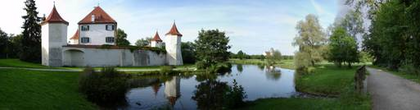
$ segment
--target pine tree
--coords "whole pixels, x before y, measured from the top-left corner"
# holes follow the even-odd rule
[[[22,29],[23,27],[23,34],[22,32],[23,38],[20,44],[23,44],[21,49],[22,49],[20,56],[20,60],[26,61],[39,63],[41,60],[41,27],[39,23],[40,23],[42,18],[38,17],[38,13],[36,10],[37,8],[34,0],[26,0],[25,3],[26,8],[23,9],[27,12],[27,15],[21,17],[25,20]]]

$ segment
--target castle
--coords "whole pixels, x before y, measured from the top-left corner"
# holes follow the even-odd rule
[[[157,32],[151,42],[151,47],[156,47],[161,48],[164,44],[165,46],[166,53],[159,53],[148,50],[131,50],[126,47],[120,47],[115,45],[117,33],[117,22],[100,7],[98,6],[78,23],[78,28],[74,35],[67,42],[67,28],[69,23],[60,16],[54,5],[52,10],[48,17],[41,23],[42,31],[41,45],[42,53],[42,64],[48,66],[56,67],[65,66],[76,66],[80,67],[85,66],[97,67],[112,66],[148,66],[171,65],[183,65],[181,50],[181,39],[182,35],[178,30],[174,22],[168,34],[165,34],[165,44]],[[103,45],[108,45],[108,48],[103,48]]]

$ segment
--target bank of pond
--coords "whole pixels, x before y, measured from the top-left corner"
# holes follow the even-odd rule
[[[354,94],[352,88],[352,81],[355,69],[348,69],[336,68],[329,65],[316,67],[315,73],[303,76],[296,74],[295,70],[259,65],[244,65],[236,64],[231,67],[230,71],[214,74],[164,70],[163,66],[160,71],[152,72],[130,73],[120,73],[111,68],[105,68],[102,72],[87,70],[80,74],[76,72],[48,72],[12,69],[5,69],[0,72],[0,85],[5,88],[0,90],[0,94],[8,94],[6,95],[0,95],[0,108],[22,108],[57,109],[93,109],[97,108],[116,109],[226,109],[300,109],[304,110],[311,109],[370,109],[370,99],[368,95],[362,95]],[[322,93],[322,96],[314,95],[308,95]]]

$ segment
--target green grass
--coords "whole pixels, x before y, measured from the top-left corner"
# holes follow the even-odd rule
[[[279,109],[292,110],[371,110],[371,100],[369,95],[364,95],[356,94],[353,88],[353,78],[355,73],[358,66],[351,69],[343,68],[339,68],[330,63],[320,63],[315,69],[313,73],[307,75],[299,76],[295,79],[296,84],[296,88],[301,92],[315,94],[331,96],[336,98],[282,98],[260,99],[252,102],[248,102],[247,106],[242,109],[252,109],[275,110]]]
[[[49,68],[46,66],[44,66],[40,64],[32,63],[21,61],[18,59],[0,59],[0,67],[17,67],[32,68]]]
[[[0,69],[0,109],[63,109],[82,110],[97,109],[97,106],[87,101],[78,90],[78,81],[79,73],[75,72],[49,72],[33,71],[14,69]]]
[[[256,59],[230,59],[229,62],[235,64],[245,64],[262,65],[266,65],[266,60]],[[294,69],[295,67],[294,68],[294,63],[293,59],[288,59],[286,60],[282,60],[274,65],[277,66],[278,66],[282,68],[290,69]]]
[[[369,109],[368,105],[359,106],[355,106],[350,104],[344,104],[337,99],[333,99],[315,98],[270,98],[266,99],[259,99],[255,101],[251,102],[247,102],[247,106],[244,107],[239,109],[248,110],[369,110]]]
[[[411,74],[400,71],[392,71],[388,69],[383,67],[373,66],[368,66],[370,67],[383,70],[393,74],[401,77],[412,81],[415,82],[416,82],[420,84],[420,76],[414,75],[416,74]]]
[[[339,68],[331,64],[323,64],[316,67],[313,73],[308,74],[296,79],[296,88],[300,91],[302,91],[313,94],[325,95],[336,96],[343,92],[347,87],[353,84],[354,76],[358,66],[353,68],[349,69],[346,67]]]

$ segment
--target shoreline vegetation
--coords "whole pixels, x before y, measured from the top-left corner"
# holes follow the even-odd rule
[[[353,77],[357,66],[350,69],[335,67],[332,63],[324,62],[319,64],[314,68],[313,73],[303,76],[296,75],[296,89],[304,93],[319,94],[329,96],[325,98],[301,98],[297,97],[287,98],[266,98],[253,101],[248,101],[245,106],[239,109],[309,109],[370,109],[371,103],[369,95],[355,95],[353,89]],[[18,82],[29,82],[33,87],[29,88],[33,93],[35,98],[49,97],[44,93],[51,92],[47,94],[57,94],[53,97],[61,97],[66,100],[57,103],[53,103],[52,99],[46,99],[38,103],[48,102],[52,102],[46,105],[41,105],[35,106],[41,108],[50,108],[64,103],[69,105],[78,104],[72,108],[81,107],[79,108],[89,109],[98,108],[94,104],[84,99],[82,94],[77,91],[77,82],[79,77],[79,74],[72,72],[48,72],[13,69],[4,69],[5,71],[0,72],[3,77],[20,77],[24,76],[27,78],[9,78],[3,81],[13,82],[11,83],[0,83],[2,84],[27,86],[27,84],[15,84]],[[18,101],[23,98],[19,94],[26,94],[19,92],[12,92],[19,90],[12,87],[8,87],[5,85],[8,89],[1,91],[2,93],[9,94],[8,96],[4,96],[0,102],[6,102],[10,99],[14,99],[13,103],[6,103],[0,104],[0,107],[14,107],[33,102],[31,101]],[[173,73],[178,74],[179,73],[188,74],[189,72],[174,71],[172,66],[162,66],[160,67],[141,67],[145,69],[152,68],[160,70],[142,74],[126,72],[128,74],[143,76],[160,74],[158,75],[168,75]],[[21,62],[16,59],[0,59],[0,66],[4,66],[33,67],[33,68],[42,67],[42,65],[23,62]],[[257,59],[247,59],[245,60],[233,59],[228,62],[235,64],[264,64],[264,61]],[[59,91],[51,90],[53,88],[42,90],[34,90],[37,88],[45,88],[46,83],[36,83],[45,77],[50,77],[44,82],[54,82],[59,81],[59,83],[48,83],[49,86],[58,86]],[[293,69],[293,60],[283,60],[278,63],[274,65],[276,66],[289,69]],[[63,93],[69,94],[77,99],[70,99],[69,97],[63,96]],[[193,67],[193,65],[187,65],[179,67]],[[69,88],[62,88],[68,86],[69,84],[73,85]],[[21,107],[31,106],[33,104],[29,104]],[[14,65],[4,65],[6,64],[16,64]],[[32,78],[37,78],[37,80],[30,79]],[[65,80],[61,81],[64,77]],[[67,91],[61,91],[65,89]],[[7,101],[3,99],[8,99]]]

